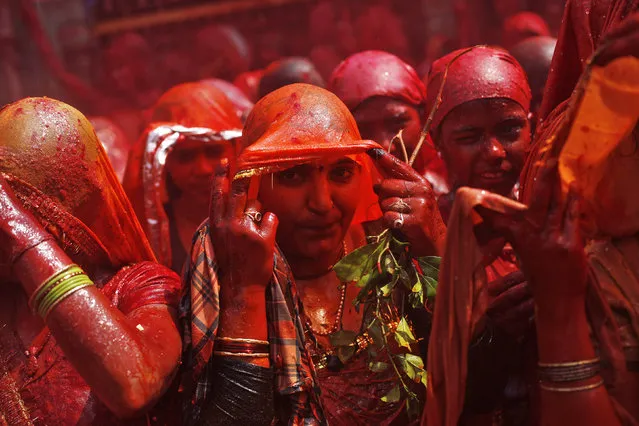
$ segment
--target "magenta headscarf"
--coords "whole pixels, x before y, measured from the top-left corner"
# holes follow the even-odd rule
[[[423,106],[426,98],[426,89],[415,70],[396,56],[386,52],[370,50],[354,54],[343,61],[333,72],[329,84],[329,89],[339,97],[348,107],[352,111],[363,102],[368,99],[377,96],[388,97],[402,101],[414,106]]]
[[[443,88],[442,101],[433,119],[432,128],[436,130],[448,113],[458,106],[467,102],[480,99],[505,98],[515,101],[528,111],[530,107],[531,97],[531,92],[525,72],[513,56],[503,50],[484,46],[476,46],[469,49],[461,49],[451,53],[435,61],[432,66],[428,78],[427,112],[431,111],[436,101],[447,65],[452,62]]]

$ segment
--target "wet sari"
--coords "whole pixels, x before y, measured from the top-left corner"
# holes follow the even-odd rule
[[[281,251],[276,247],[272,280],[266,289],[266,304],[271,367],[275,373],[274,388],[277,417],[274,424],[385,424],[404,424],[406,420],[403,402],[385,403],[380,400],[395,384],[393,372],[374,373],[369,370],[365,353],[350,362],[338,373],[316,369],[309,350],[309,331],[304,324],[304,308],[298,293],[293,275]],[[363,152],[380,146],[371,141],[361,140],[355,123],[346,106],[327,91],[310,85],[296,84],[280,89],[258,102],[247,121],[241,141],[236,177],[250,177],[254,186],[261,176],[290,168],[297,165],[323,159],[348,156],[365,165],[368,161]],[[207,221],[198,231],[194,239],[189,264],[184,275],[185,291],[180,310],[184,336],[184,363],[183,386],[186,401],[185,414],[187,425],[200,422],[214,385],[210,378],[211,366],[220,313],[219,294],[222,290],[217,275],[217,265]],[[363,185],[361,201],[352,226],[381,217],[371,185]]]
[[[54,238],[68,256],[82,268],[112,304],[125,314],[147,305],[165,305],[176,308],[179,289],[179,279],[173,272],[158,264],[109,161],[88,120],[75,109],[58,101],[45,98],[28,98],[7,106],[0,111],[0,170],[22,203]],[[67,359],[46,326],[25,349],[18,335],[16,324],[11,323],[0,331],[0,351],[5,357],[0,364],[0,424],[21,425],[104,425],[145,424],[149,420],[119,421],[98,399]],[[25,296],[18,292],[9,293],[9,305],[26,304]]]
[[[134,145],[130,154],[123,182],[123,186],[132,203],[135,212],[143,228],[160,263],[171,267],[179,272],[186,258],[186,251],[181,244],[172,223],[170,207],[171,199],[166,187],[166,161],[175,145],[187,140],[196,140],[205,143],[219,144],[226,150],[231,150],[231,141],[241,135],[241,123],[235,107],[222,91],[207,83],[184,83],[171,89],[160,98],[153,111],[153,121]],[[181,253],[174,256],[173,251],[181,248]]]

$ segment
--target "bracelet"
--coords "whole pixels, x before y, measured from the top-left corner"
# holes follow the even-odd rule
[[[239,353],[235,352],[219,351],[213,351],[214,355],[230,357],[255,358],[267,358],[271,355],[268,353]]]
[[[72,277],[83,273],[82,269],[77,264],[72,264],[55,273],[41,284],[33,293],[29,299],[28,304],[33,311],[37,313],[36,307],[40,304],[43,298],[55,287],[61,282]]]
[[[60,271],[56,273],[39,286],[30,299],[29,304],[32,309],[45,320],[50,312],[62,301],[78,290],[93,285],[93,283],[90,279],[78,265],[73,264],[64,268]]]
[[[572,382],[586,380],[595,377],[600,373],[601,367],[599,358],[587,360],[561,363],[538,363],[538,376],[540,381],[560,383],[567,382]]]
[[[572,387],[554,387],[546,385],[542,383],[539,384],[540,388],[547,391],[565,393],[570,393],[586,391],[596,389],[604,384],[604,380],[602,379],[597,382],[592,384],[582,386]]]
[[[233,354],[237,356],[268,356],[269,350],[269,342],[262,340],[238,338],[219,337],[215,339],[215,349],[220,355],[225,354]],[[224,355],[228,357],[233,355]]]

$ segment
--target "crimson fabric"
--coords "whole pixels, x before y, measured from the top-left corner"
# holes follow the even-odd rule
[[[79,248],[91,246],[95,253],[100,252],[102,266],[118,269],[125,265],[145,260],[153,260],[154,256],[129,202],[89,121],[77,110],[61,102],[45,98],[27,98],[7,106],[0,111],[0,171],[6,174],[17,195],[41,222],[46,221],[50,232],[56,227],[63,229],[69,227],[82,233],[83,241],[75,241]],[[66,223],[56,223],[63,215]]]
[[[432,66],[428,77],[427,92],[427,110],[429,114],[435,104],[444,76],[447,66],[451,63],[444,85],[441,104],[435,113],[432,126],[436,130],[448,113],[458,106],[467,102],[480,99],[506,98],[515,101],[528,111],[530,107],[531,93],[525,73],[517,61],[508,53],[500,49],[483,46],[476,46],[464,53],[465,48],[453,52],[435,61]]]
[[[545,120],[551,112],[570,96],[575,87],[589,57],[593,54],[603,35],[639,7],[639,1],[635,0],[568,0],[566,6],[555,52],[540,113],[540,119]]]
[[[281,171],[302,163],[306,163],[328,157],[337,157],[360,154],[372,148],[381,148],[378,144],[372,141],[362,140],[353,117],[347,107],[331,92],[313,85],[298,83],[278,89],[259,101],[247,119],[239,148],[238,169],[241,172],[253,171],[262,174]]]
[[[211,84],[203,82],[193,82],[178,85],[170,89],[162,95],[153,108],[151,122],[167,122],[179,124],[186,127],[203,127],[218,131],[230,128],[242,128],[238,118],[233,104],[223,91]]]
[[[354,54],[347,58],[333,71],[328,88],[340,98],[351,111],[355,110],[362,102],[375,96],[388,97],[402,101],[413,106],[419,107],[424,105],[426,96],[426,88],[413,68],[394,55],[381,51],[372,50]]]
[[[520,12],[506,19],[503,26],[502,43],[505,48],[509,49],[514,45],[523,40],[529,37],[540,36],[550,36],[550,31],[546,22],[543,18],[535,13],[529,12]]]
[[[222,91],[207,83],[187,83],[176,86],[163,95],[156,105],[153,114],[154,119],[166,119],[169,123],[155,122],[150,124],[131,149],[123,182],[123,186],[132,203],[138,219],[142,225],[145,233],[152,243],[154,251],[163,265],[172,266],[171,242],[168,218],[162,207],[155,208],[153,213],[147,213],[145,199],[151,200],[154,206],[161,206],[169,201],[164,183],[153,180],[145,181],[143,172],[144,168],[153,170],[153,174],[164,176],[165,161],[156,161],[163,148],[169,156],[171,147],[163,146],[163,142],[169,134],[161,131],[161,127],[180,125],[188,127],[182,130],[188,132],[191,127],[209,129],[215,133],[234,129],[238,134],[242,126],[234,106]],[[176,138],[175,143],[180,143],[189,138],[185,136]],[[156,130],[163,132],[161,137],[151,137],[156,136]]]
[[[243,73],[239,75],[234,79],[233,84],[241,90],[248,98],[252,102],[256,102],[259,98],[258,94],[260,81],[263,74],[263,70],[258,70],[256,71],[251,71]]]
[[[177,274],[153,262],[154,256],[130,205],[88,120],[75,109],[58,101],[44,98],[28,98],[7,106],[0,111],[0,170],[13,189],[17,198],[56,239],[57,243],[74,262],[80,265],[116,308],[127,314],[140,307],[161,304],[176,308],[180,284]],[[26,349],[14,351],[17,355],[1,368],[11,374],[0,374],[0,412],[9,416],[17,415],[22,409],[35,425],[94,425],[147,424],[148,420],[125,422],[118,420],[91,392],[89,387],[65,357],[45,327]],[[0,330],[0,343],[4,354],[21,347],[16,326]],[[20,292],[9,292],[17,297],[15,305],[27,303]],[[5,420],[10,424],[25,424],[15,422],[9,417]]]
[[[88,117],[95,131],[98,138],[106,152],[116,174],[120,182],[122,181],[126,167],[131,144],[123,131],[120,127],[107,117],[100,116],[98,117]]]
[[[219,79],[209,79],[205,80],[202,80],[202,83],[210,85],[222,91],[234,106],[238,114],[238,117],[241,119],[247,115],[253,107],[253,103],[242,90],[233,84],[227,81]]]

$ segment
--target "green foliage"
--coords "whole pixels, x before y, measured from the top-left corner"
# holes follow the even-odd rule
[[[428,303],[432,304],[436,292],[440,261],[439,257],[426,257],[415,259],[410,254],[410,245],[394,237],[391,232],[386,231],[376,238],[376,242],[366,245],[344,257],[334,268],[337,275],[343,282],[355,282],[360,289],[359,293],[353,303],[356,308],[363,306],[371,307],[371,320],[365,330],[374,343],[367,348],[370,358],[369,369],[374,372],[382,372],[392,367],[397,375],[398,383],[381,401],[391,403],[406,398],[408,414],[414,418],[421,413],[420,401],[416,394],[412,392],[407,383],[412,382],[421,383],[426,387],[427,377],[422,357],[410,353],[393,355],[389,346],[389,338],[392,336],[398,345],[409,350],[417,341],[412,329],[403,312],[405,303],[415,308],[424,308]],[[342,362],[353,356],[357,347],[354,333],[342,331],[331,336],[331,342],[336,349],[336,353]],[[376,361],[377,354],[385,350],[389,355],[389,363]],[[399,312],[396,308],[398,295],[402,295]]]

